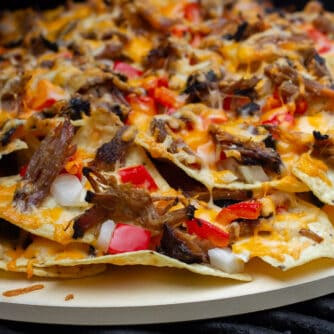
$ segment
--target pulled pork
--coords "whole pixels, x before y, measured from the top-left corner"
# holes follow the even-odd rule
[[[159,252],[168,256],[189,264],[194,263],[199,263],[208,262],[206,253],[199,245],[196,241],[196,238],[176,228],[172,228],[169,224],[165,223],[163,226],[163,231],[160,245],[158,248]]]
[[[332,138],[327,134],[322,134],[318,131],[314,131],[313,134],[314,138],[314,142],[312,152],[312,156],[325,160],[325,162],[332,166],[334,166],[334,143],[333,138]]]
[[[279,155],[274,149],[266,147],[264,143],[260,142],[254,142],[249,140],[243,141],[236,137],[224,131],[215,125],[210,125],[209,131],[211,135],[215,141],[219,146],[221,150],[236,150],[240,152],[241,158],[241,163],[247,165],[260,165],[264,168],[272,172],[276,173],[280,173],[281,160]]]
[[[63,123],[58,125],[53,133],[44,138],[39,147],[34,153],[28,165],[27,171],[21,183],[17,188],[14,195],[14,203],[20,210],[25,211],[34,206],[38,205],[48,196],[52,182],[61,171],[63,167],[65,160],[75,152],[76,147],[71,145],[71,142],[74,135],[74,128],[70,121],[67,118]]]
[[[314,80],[307,78],[300,74],[298,72],[292,65],[287,63],[278,63],[267,66],[265,70],[265,73],[278,88],[279,88],[287,82],[289,82],[290,86],[289,90],[291,90],[293,84],[295,92],[300,92],[300,83],[302,83],[305,88],[306,92],[307,92],[316,96],[334,98],[334,90]]]
[[[116,180],[112,177],[105,178],[97,169],[91,168],[84,168],[83,172],[91,184],[95,192],[88,191],[86,197],[86,201],[93,204],[92,213],[97,212],[101,218],[98,222],[89,210],[75,220],[74,231],[75,229],[74,237],[82,236],[86,230],[108,218],[121,221],[130,221],[134,224],[141,225],[155,233],[160,232],[164,223],[167,223],[173,226],[177,225],[184,221],[193,217],[194,207],[190,205],[180,209],[169,210],[178,203],[178,199],[174,197],[172,198],[153,198],[146,189],[137,188],[130,184],[117,184]],[[159,210],[154,205],[154,201],[162,201],[167,202],[165,209]]]
[[[99,169],[104,170],[113,170],[116,162],[121,162],[124,158],[129,148],[132,144],[136,135],[136,131],[132,127],[124,126],[119,129],[114,137],[108,142],[99,147],[96,154],[95,158],[91,164]]]

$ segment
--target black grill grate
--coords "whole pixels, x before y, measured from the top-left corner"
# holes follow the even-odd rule
[[[74,334],[158,334],[170,333],[215,334],[307,334],[334,334],[334,294],[305,302],[271,310],[230,317],[169,324],[130,326],[111,326],[93,327],[48,325],[24,323],[19,323],[7,321],[0,322],[0,334],[39,333],[50,331],[65,334],[69,333]]]

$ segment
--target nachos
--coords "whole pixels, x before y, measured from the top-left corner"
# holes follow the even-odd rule
[[[101,273],[108,265],[144,265],[185,269],[199,274],[248,281],[247,262],[256,257],[273,266],[286,270],[323,257],[334,258],[334,227],[332,222],[334,199],[334,119],[332,114],[334,106],[333,72],[334,66],[334,16],[312,1],[299,13],[276,8],[268,1],[242,0],[235,1],[151,0],[143,4],[139,1],[95,1],[72,3],[48,11],[24,10],[2,13],[0,20],[0,269],[50,277],[81,277]]]

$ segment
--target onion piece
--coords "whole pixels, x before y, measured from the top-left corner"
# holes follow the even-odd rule
[[[247,183],[264,182],[269,181],[269,179],[265,172],[261,166],[238,166],[238,168],[240,172],[243,176]]]
[[[96,244],[96,247],[104,252],[107,252],[116,224],[113,220],[109,219],[102,223],[99,234]]]
[[[208,250],[208,253],[210,264],[215,267],[222,270],[227,273],[238,273],[243,271],[244,269],[244,263],[242,259],[238,256],[232,253],[232,251],[228,248],[214,248]]]
[[[69,174],[61,174],[56,177],[51,186],[50,192],[52,196],[53,196],[57,203],[63,206],[73,206],[77,205],[80,201],[81,194],[83,190],[83,186],[77,177],[73,175]]]

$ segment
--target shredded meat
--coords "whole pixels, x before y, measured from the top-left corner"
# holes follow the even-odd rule
[[[166,138],[168,134],[168,132],[166,128],[166,123],[164,120],[160,119],[154,118],[151,123],[150,126],[150,130],[155,139],[158,143],[163,143]]]
[[[258,220],[244,220],[240,221],[236,221],[230,224],[228,227],[229,236],[230,242],[233,242],[238,240],[243,237],[249,237],[254,235],[254,231],[259,222]]]
[[[292,66],[287,63],[285,64],[279,64],[275,63],[277,64],[270,65],[265,69],[265,73],[272,81],[276,86],[280,87],[283,83],[287,81],[294,85],[299,90],[300,81],[304,84],[305,89],[308,93],[313,94],[317,96],[328,97],[334,97],[334,90],[314,80],[307,78],[302,75],[298,74],[298,71]]]
[[[119,129],[114,137],[109,142],[104,144],[98,148],[95,158],[91,164],[93,166],[97,167],[102,170],[113,170],[116,162],[122,162],[128,150],[132,144],[136,135],[136,131],[132,127],[124,126]]]
[[[138,11],[138,13],[144,21],[150,25],[153,29],[163,32],[168,32],[168,31],[173,25],[177,23],[177,20],[168,18],[169,17],[162,16],[159,12],[155,11],[153,7],[149,5],[136,1],[135,3]]]
[[[303,33],[294,33],[290,35],[278,33],[274,33],[268,34],[263,34],[254,40],[254,43],[257,49],[260,49],[264,47],[269,44],[276,45],[278,45],[286,43],[295,43],[297,48],[301,51],[306,48],[312,45],[307,35]]]
[[[167,68],[169,63],[174,59],[178,57],[179,53],[176,46],[170,41],[167,39],[163,39],[157,46],[150,50],[145,60],[145,64],[147,68],[158,69],[163,68]]]
[[[328,17],[330,16],[320,14],[317,17],[313,22],[314,25],[317,29],[326,34],[333,34],[334,32],[334,23],[331,17]]]
[[[120,57],[124,47],[123,43],[119,42],[109,42],[108,44],[107,42],[101,52],[97,54],[95,58],[98,59],[110,59],[112,60],[118,57]]]
[[[172,154],[179,155],[177,157],[181,163],[188,167],[195,169],[199,169],[201,167],[202,163],[201,159],[197,156],[189,146],[180,138],[174,138],[172,131],[170,131],[166,121],[161,119],[154,118],[151,122],[150,127],[151,133],[158,143],[164,142],[168,134],[170,136],[170,140],[168,142],[167,152]]]
[[[214,125],[210,125],[209,131],[215,141],[220,147],[223,150],[231,150],[231,149],[239,151],[241,156],[241,163],[247,165],[260,165],[265,168],[275,173],[280,173],[281,160],[279,155],[274,149],[266,147],[264,143],[260,142],[258,143],[251,141],[243,141],[232,135],[220,129],[219,126]]]
[[[321,243],[323,240],[323,238],[316,233],[308,229],[302,228],[299,232],[299,234],[313,240],[314,241],[318,243]]]
[[[193,218],[194,208],[191,204],[181,209],[169,210],[178,202],[177,198],[153,198],[147,190],[135,187],[131,184],[117,184],[116,180],[112,177],[106,178],[98,171],[95,169],[84,168],[84,173],[91,184],[95,192],[88,191],[86,197],[86,201],[96,205],[92,208],[96,208],[87,211],[75,221],[75,236],[81,237],[84,232],[98,222],[94,221],[91,216],[96,209],[101,217],[105,218],[104,213],[109,218],[121,221],[129,221],[143,226],[153,232],[157,232],[161,231],[163,223],[167,223],[174,227],[184,221]],[[167,204],[164,210],[158,210],[154,204],[155,200],[160,201],[160,200],[169,202],[172,201],[172,204]]]
[[[313,48],[306,50],[304,53],[304,57],[305,59],[304,64],[308,71],[314,75],[319,78],[327,77],[331,80],[331,75],[329,70],[327,67],[326,62],[324,58],[320,56],[314,48]]]
[[[314,131],[313,134],[314,138],[314,142],[312,150],[312,156],[316,157],[317,158],[324,159],[329,165],[334,166],[334,143],[333,138],[326,134],[322,134],[318,131]]]
[[[219,204],[219,203],[223,203],[225,201],[236,201],[234,202],[244,201],[250,198],[251,198],[252,195],[251,191],[243,190],[232,189],[228,189],[214,188],[212,191],[212,196],[213,200]],[[200,192],[196,192],[192,193],[187,192],[190,196],[191,197],[193,196],[199,199],[199,200],[203,200],[207,201],[210,199],[210,195],[209,191],[204,191]]]
[[[236,81],[229,81],[231,80],[224,81],[220,81],[219,84],[220,91],[225,94],[230,95],[246,96],[252,99],[256,97],[256,93],[255,88],[257,84],[260,80],[258,77],[254,76],[254,77],[247,79],[242,78]]]
[[[72,237],[75,239],[81,238],[88,229],[106,220],[108,216],[108,211],[102,207],[100,206],[93,206],[85,211],[83,214],[76,218],[74,222],[73,227],[74,232]]]
[[[255,20],[257,21],[251,23],[246,21],[241,22],[237,27],[236,31],[235,32],[231,37],[231,39],[233,39],[238,42],[244,40],[257,33],[262,32],[266,30],[266,25],[263,20],[259,19],[261,20]]]
[[[183,92],[188,95],[187,100],[188,103],[202,102],[206,104],[211,107],[215,107],[212,100],[212,95],[216,90],[219,95],[218,88],[218,81],[219,79],[214,71],[211,70],[206,73],[201,73],[193,74],[188,77],[186,88]]]
[[[176,228],[172,228],[169,224],[163,224],[163,231],[160,245],[158,248],[159,252],[168,256],[189,264],[194,263],[200,263],[207,262],[207,255],[201,248],[194,237]]]
[[[76,147],[71,145],[71,143],[74,133],[74,128],[67,118],[63,123],[58,125],[53,133],[49,135],[41,142],[40,146],[33,155],[28,165],[26,173],[22,181],[16,190],[14,197],[14,202],[17,207],[22,210],[25,211],[34,206],[38,205],[48,196],[52,182],[60,172],[62,170],[65,160],[75,152]]]

